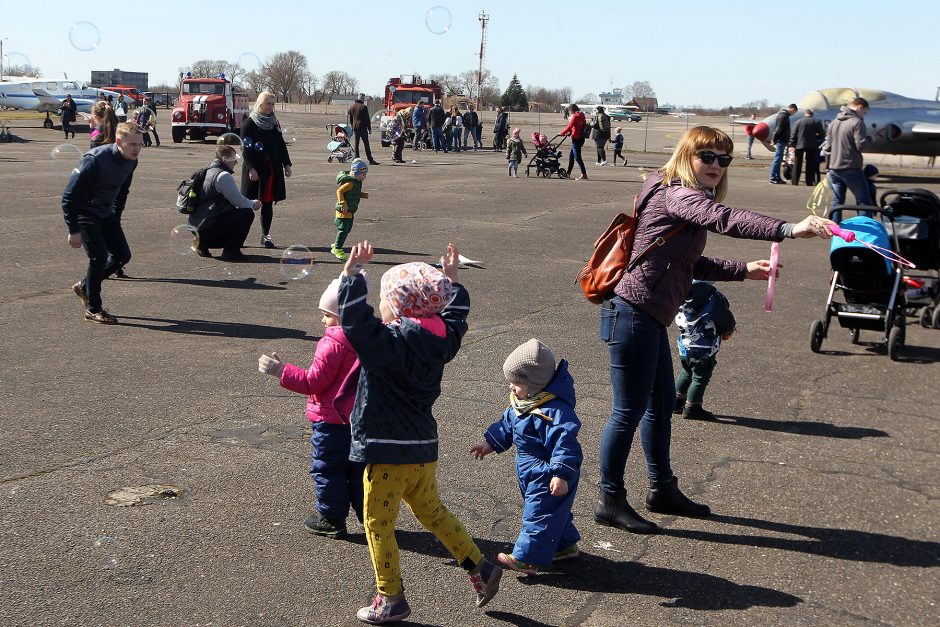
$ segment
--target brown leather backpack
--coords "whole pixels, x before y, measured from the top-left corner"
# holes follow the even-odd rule
[[[594,243],[594,250],[588,262],[578,274],[578,279],[585,297],[594,304],[598,304],[611,297],[612,292],[623,276],[624,272],[630,271],[646,254],[663,245],[666,241],[685,227],[687,223],[683,222],[675,227],[666,234],[653,241],[630,262],[640,209],[637,205],[638,196],[634,196],[634,215],[619,213],[605,231]]]

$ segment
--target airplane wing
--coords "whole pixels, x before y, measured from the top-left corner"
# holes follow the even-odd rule
[[[53,107],[57,108],[60,107],[62,101],[54,96],[53,96],[46,91],[41,89],[34,89],[33,92],[39,100],[39,104],[48,107]]]
[[[918,122],[912,126],[911,130],[915,135],[935,137],[936,136],[940,136],[940,124]]]

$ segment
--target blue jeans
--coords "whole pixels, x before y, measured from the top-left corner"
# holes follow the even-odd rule
[[[431,127],[432,137],[432,146],[434,151],[437,152],[440,150],[449,151],[445,142],[443,128],[441,127]]]
[[[121,226],[119,214],[115,214],[108,218],[100,218],[84,214],[79,215],[78,222],[82,238],[82,244],[89,261],[83,285],[88,301],[87,310],[96,313],[102,309],[101,292],[102,282],[119,268],[127,264],[131,257],[131,252]]]
[[[828,173],[828,180],[833,192],[833,207],[841,206],[845,204],[847,188],[852,191],[857,205],[875,205],[875,201],[870,196],[868,180],[865,178],[861,169],[842,169],[838,170],[830,169]]]
[[[311,464],[309,472],[315,487],[317,499],[317,510],[326,518],[332,520],[346,520],[351,505],[358,518],[362,520],[363,502],[363,474],[366,464],[348,461],[351,439],[351,431],[349,425],[313,421],[311,441]]]
[[[569,156],[568,171],[569,175],[571,172],[575,161],[576,161],[581,171],[582,175],[586,175],[586,169],[581,154],[581,150],[585,140],[583,138],[579,139],[572,139],[572,145]]]
[[[610,356],[610,372],[612,388],[612,412],[602,434],[600,444],[600,489],[611,494],[624,489],[624,472],[636,429],[640,427],[641,441],[646,458],[650,482],[669,482],[673,476],[670,460],[671,419],[675,401],[675,385],[670,345],[666,328],[661,324],[620,297],[602,305],[600,323],[600,338],[607,343]]]
[[[455,127],[453,130],[453,149],[459,152],[461,149],[461,139],[462,127]]]
[[[775,151],[770,170],[770,181],[781,181],[780,170],[786,148],[786,144],[783,142],[774,142]]]
[[[465,126],[463,129],[463,146],[465,151],[469,149],[469,144],[468,139],[475,139],[474,134],[475,129],[470,127]],[[474,140],[474,148],[476,147],[476,143]]]
[[[751,135],[747,135],[747,150],[746,157],[750,160],[752,157],[752,146],[755,138]]]
[[[482,126],[476,126],[474,134],[474,148],[483,148],[482,139]]]

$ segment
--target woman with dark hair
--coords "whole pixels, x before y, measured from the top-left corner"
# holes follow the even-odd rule
[[[667,165],[646,180],[635,204],[639,215],[632,257],[643,253],[642,261],[625,273],[611,300],[603,302],[600,319],[600,338],[609,346],[613,409],[602,435],[600,445],[600,492],[594,514],[595,522],[637,533],[655,533],[659,527],[639,515],[627,501],[623,475],[635,431],[639,425],[650,485],[645,508],[656,513],[685,516],[709,516],[709,506],[691,501],[679,489],[670,464],[671,415],[676,403],[671,347],[666,329],[677,313],[694,280],[766,280],[771,270],[769,260],[757,260],[748,263],[702,256],[708,231],[739,238],[780,242],[785,238],[831,237],[832,221],[811,215],[796,224],[721,204],[727,190],[727,169],[732,160],[733,142],[723,131],[701,125],[684,133]]]
[[[569,179],[576,160],[582,174],[575,180],[587,180],[586,168],[582,159],[581,152],[584,142],[590,129],[586,121],[585,115],[580,110],[577,104],[572,103],[568,108],[571,114],[568,124],[560,135],[571,135],[572,145],[569,156],[569,161],[567,171]]]
[[[262,246],[273,249],[275,246],[269,234],[273,218],[273,204],[286,199],[285,178],[291,176],[291,162],[279,123],[274,113],[275,97],[273,93],[263,90],[258,96],[249,118],[244,121],[241,128],[241,136],[244,148],[242,169],[241,192],[244,196],[257,198],[261,203]]]
[[[114,143],[115,139],[115,134],[118,122],[117,118],[113,110],[107,101],[99,100],[92,107],[91,113],[92,117],[89,121],[90,130],[89,134],[90,144],[89,148],[94,148],[100,145]]]
[[[60,105],[62,128],[66,139],[69,139],[70,132],[73,139],[75,134],[71,126],[76,119],[77,106],[72,97],[71,94],[67,94]]]

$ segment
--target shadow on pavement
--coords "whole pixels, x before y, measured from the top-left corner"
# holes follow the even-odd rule
[[[849,439],[859,439],[867,437],[890,437],[889,433],[877,429],[836,425],[830,423],[793,420],[775,420],[736,416],[722,415],[716,415],[716,423],[801,435]]]
[[[183,320],[121,316],[120,321],[120,326],[129,327],[136,327],[150,330],[202,336],[235,337],[250,339],[305,339],[314,337],[302,330],[245,323],[187,319]],[[132,320],[140,322],[126,322]]]
[[[707,520],[715,522],[754,528],[782,534],[803,536],[804,540],[778,537],[743,535],[695,530],[663,528],[662,534],[686,539],[791,551],[851,561],[881,563],[905,567],[919,567],[923,568],[940,566],[940,543],[916,540],[883,534],[847,529],[813,527],[742,517],[713,515]]]
[[[139,282],[170,283],[203,287],[230,288],[254,290],[285,290],[286,288],[278,286],[257,283],[257,279],[253,277],[242,279],[228,279],[224,280],[204,279],[172,278],[162,278],[128,277],[125,279],[119,279],[135,282]]]

